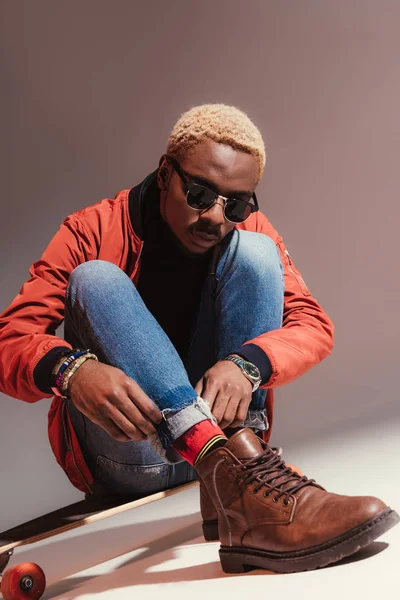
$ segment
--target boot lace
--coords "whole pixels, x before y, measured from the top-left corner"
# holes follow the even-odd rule
[[[275,493],[273,500],[277,503],[281,497],[284,497],[283,505],[288,505],[290,502],[290,496],[303,488],[312,484],[316,484],[315,480],[300,475],[291,469],[280,456],[275,453],[270,447],[266,447],[263,453],[257,457],[250,459],[241,459],[241,464],[231,464],[227,469],[239,471],[238,479],[241,479],[246,486],[256,481],[258,482],[253,491],[256,493],[262,488],[266,488],[264,495],[267,497]]]

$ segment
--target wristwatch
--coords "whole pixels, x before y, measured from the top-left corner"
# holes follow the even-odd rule
[[[235,363],[242,371],[245,377],[252,383],[253,387],[252,392],[256,391],[259,387],[262,379],[259,369],[252,363],[241,358],[241,357],[234,355],[229,355],[222,360],[231,361]]]

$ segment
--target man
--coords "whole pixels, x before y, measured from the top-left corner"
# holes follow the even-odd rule
[[[207,539],[221,539],[220,559],[223,569],[229,573],[259,567],[285,572],[321,567],[356,551],[398,522],[398,515],[377,498],[355,498],[328,493],[315,482],[291,470],[268,444],[273,418],[273,388],[294,380],[328,355],[333,345],[333,324],[311,294],[276,231],[258,208],[255,190],[264,170],[265,152],[261,134],[247,116],[236,108],[220,105],[203,105],[189,110],[176,123],[158,169],[137,186],[70,215],[30,271],[31,278],[0,318],[0,387],[5,394],[30,402],[56,394],[49,413],[49,437],[55,456],[75,486],[88,494],[113,494],[138,497],[200,477],[203,529]],[[55,330],[65,319],[65,341],[55,336]]]

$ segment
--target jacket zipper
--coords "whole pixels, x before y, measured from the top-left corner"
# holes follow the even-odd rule
[[[296,279],[302,289],[303,293],[305,294],[309,294],[309,291],[306,284],[304,280],[300,274],[296,273],[292,267],[293,262],[291,258],[287,249],[285,249],[284,252],[286,255],[288,263],[289,269]]]
[[[80,477],[82,482],[87,489],[90,494],[92,494],[91,488],[88,484],[76,462],[74,451],[72,446],[70,434],[66,417],[66,411],[68,410],[66,404],[66,400],[63,401],[62,411],[64,431],[66,437],[67,447],[71,452],[71,457],[72,455],[74,465]]]
[[[139,263],[143,249],[144,245],[144,243],[142,240],[141,244],[137,258],[130,278],[133,282],[137,274],[137,272],[139,268]]]

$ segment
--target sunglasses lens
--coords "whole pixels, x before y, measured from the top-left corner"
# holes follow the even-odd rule
[[[212,190],[197,184],[191,183],[187,185],[188,192],[186,199],[190,207],[197,210],[204,210],[212,206],[216,199],[217,195]],[[225,215],[228,220],[234,223],[240,223],[246,220],[251,215],[251,205],[247,202],[236,199],[230,199],[226,201],[225,208]]]
[[[195,184],[189,184],[188,186],[187,203],[193,208],[199,210],[205,209],[211,206],[215,200],[216,196],[212,191],[202,186]]]
[[[225,209],[226,218],[230,221],[235,223],[239,223],[244,221],[250,216],[251,212],[251,206],[246,202],[239,200],[233,199],[227,201]]]

